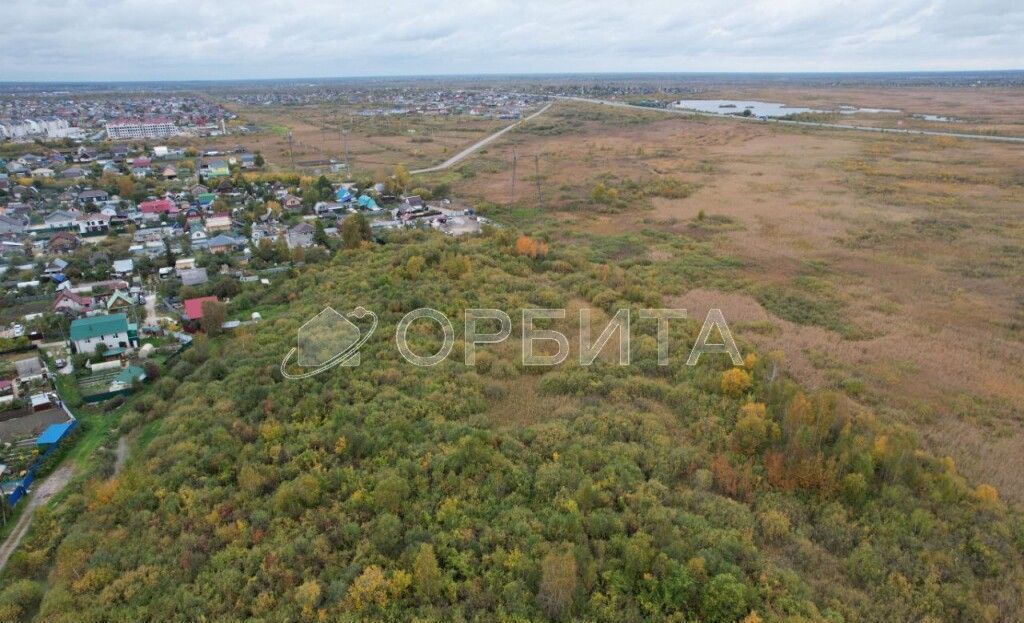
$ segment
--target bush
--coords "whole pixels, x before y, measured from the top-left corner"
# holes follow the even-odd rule
[[[774,510],[768,510],[760,514],[759,519],[761,533],[764,540],[770,543],[778,542],[788,535],[790,531],[790,522],[788,517],[780,511]]]
[[[726,395],[735,396],[739,396],[751,388],[752,384],[752,379],[749,373],[740,368],[733,368],[722,373],[721,388]]]

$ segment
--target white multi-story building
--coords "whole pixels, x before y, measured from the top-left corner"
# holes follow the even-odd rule
[[[63,138],[69,136],[75,128],[70,128],[68,123],[65,119],[57,118],[34,119],[0,121],[0,136],[6,139],[14,140],[43,135],[49,138]]]
[[[112,140],[122,140],[169,137],[180,134],[180,130],[172,120],[163,118],[144,120],[123,120],[111,122],[106,125],[107,136]]]

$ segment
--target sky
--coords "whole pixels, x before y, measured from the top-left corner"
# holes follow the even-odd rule
[[[908,71],[1024,69],[1024,3],[1020,0],[544,0],[384,0],[377,2],[303,0],[1,0],[0,5],[0,81],[184,80],[502,73]]]

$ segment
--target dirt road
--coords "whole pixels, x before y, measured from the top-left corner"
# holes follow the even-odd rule
[[[550,108],[551,104],[549,103],[536,112],[521,120],[487,137],[468,147],[444,162],[436,166],[412,171],[410,173],[414,175],[439,171],[447,169],[499,138],[506,133],[544,113]]]
[[[25,502],[26,506],[14,528],[0,548],[0,570],[2,570],[22,539],[28,531],[35,509],[48,502],[68,484],[74,475],[75,470],[73,463],[67,463],[36,485],[28,500]]]

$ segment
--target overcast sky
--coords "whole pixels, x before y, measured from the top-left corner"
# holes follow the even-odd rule
[[[213,79],[481,73],[734,71],[867,71],[1024,69],[1024,0],[754,0],[512,0],[382,0],[375,2],[313,0],[0,0],[0,81]]]

